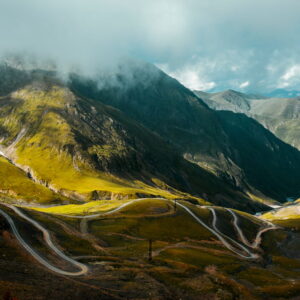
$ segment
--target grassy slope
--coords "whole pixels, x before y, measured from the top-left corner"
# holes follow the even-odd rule
[[[283,228],[292,229],[293,232],[300,232],[300,207],[299,202],[297,205],[298,200],[293,203],[295,204],[285,206],[267,213],[264,214],[260,217],[262,218],[272,222],[282,227]],[[290,249],[294,249],[298,247],[298,243],[299,237],[295,237],[297,238],[293,238],[293,244]],[[297,249],[296,252],[298,251]]]
[[[82,199],[90,199],[92,192],[97,191],[120,195],[124,197],[134,198],[139,194],[146,194],[174,198],[178,196],[189,196],[173,189],[159,179],[154,177],[151,178],[153,187],[139,180],[131,179],[132,180],[121,179],[107,172],[98,170],[90,159],[96,156],[102,161],[109,161],[122,154],[123,148],[127,151],[120,143],[124,143],[113,127],[107,127],[111,132],[104,134],[111,134],[107,142],[118,143],[113,145],[97,144],[97,141],[86,149],[82,149],[85,145],[79,144],[75,125],[85,127],[86,123],[72,124],[61,114],[67,109],[71,119],[78,117],[74,107],[75,97],[68,89],[52,84],[49,88],[42,87],[28,86],[12,94],[9,99],[5,98],[0,100],[2,111],[0,115],[0,122],[7,133],[3,142],[4,146],[14,145],[15,150],[13,156],[17,164],[26,168],[30,168],[32,174],[35,178],[59,191],[66,192],[70,194],[74,193]],[[14,142],[22,132],[23,134],[18,142]],[[104,108],[99,108],[101,113],[105,113]]]
[[[284,206],[280,208],[266,213],[262,215],[262,218],[273,221],[274,220],[285,220],[296,219],[300,219],[300,204],[297,204],[295,201],[295,204],[291,205]]]
[[[108,211],[117,207],[127,202],[127,200],[99,200],[97,201],[91,201],[87,203],[83,204],[78,204],[62,205],[50,207],[44,208],[46,207],[31,207],[31,209],[38,211],[47,213],[52,214],[78,215],[86,215],[103,212]]]
[[[148,240],[153,239],[153,252],[160,251],[154,258],[155,269],[151,274],[165,284],[173,286],[180,290],[188,290],[190,297],[195,291],[195,285],[191,289],[187,289],[188,283],[196,278],[196,274],[206,274],[211,272],[209,266],[214,266],[216,271],[210,275],[222,282],[222,289],[232,292],[231,287],[240,295],[247,299],[247,287],[251,286],[252,297],[267,294],[274,298],[297,295],[299,288],[299,284],[293,284],[290,279],[299,278],[297,271],[300,265],[299,260],[286,257],[278,246],[284,239],[285,233],[281,231],[274,231],[264,235],[263,249],[273,257],[273,261],[266,269],[260,262],[256,263],[247,262],[234,257],[218,243],[213,235],[187,215],[181,208],[169,215],[158,215],[167,209],[172,210],[172,206],[167,208],[167,203],[155,200],[151,200],[144,202],[139,202],[127,207],[117,214],[90,222],[90,231],[107,243],[110,255],[121,257],[126,261],[130,257],[131,264],[147,258]],[[258,219],[242,212],[241,216],[241,225],[251,240],[253,232],[257,231],[262,224]],[[231,228],[231,217],[227,218],[225,210],[221,209],[218,213],[219,217],[218,227],[222,229]],[[190,204],[186,204],[209,225],[211,221],[211,216],[208,210],[198,208]],[[196,286],[204,291],[207,287],[203,276]],[[160,265],[174,270],[169,272],[159,272]],[[122,268],[122,264],[118,263],[118,268]],[[238,284],[242,278],[242,285]],[[281,288],[277,288],[278,284]]]
[[[152,86],[147,86],[145,91],[130,94],[129,98],[139,102],[147,92],[147,98],[131,111],[130,106],[125,113],[106,105],[99,101],[81,97],[52,75],[43,71],[37,71],[35,76],[30,77],[30,83],[26,85],[22,84],[12,93],[0,99],[0,136],[4,147],[10,146],[10,153],[15,162],[31,170],[32,175],[42,183],[75,200],[90,200],[114,198],[130,198],[139,197],[144,194],[168,197],[189,197],[193,194],[197,198],[204,198],[208,201],[247,211],[261,211],[267,208],[225,182],[223,178],[219,178],[202,168],[182,158],[180,151],[170,143],[170,139],[175,140],[180,136],[180,144],[185,145],[191,139],[196,143],[195,148],[204,148],[215,156],[215,141],[217,136],[222,135],[214,113],[196,99],[193,94],[175,81],[165,77],[155,89],[153,99],[148,97]],[[164,133],[159,136],[134,120],[140,108],[149,115],[154,115],[148,121],[155,124],[155,132],[160,126]],[[198,158],[206,163],[209,156],[200,154]],[[121,100],[112,90],[112,97]],[[169,114],[170,105],[174,110],[174,114]],[[109,97],[106,104],[111,105]],[[203,128],[208,128],[209,132],[203,131]],[[151,100],[150,107],[145,106]]]
[[[208,299],[215,295],[222,299],[263,299],[267,297],[273,299],[296,296],[299,291],[299,284],[289,281],[299,277],[297,270],[300,265],[298,260],[285,257],[278,246],[284,239],[284,233],[274,231],[264,236],[263,249],[268,249],[268,253],[272,256],[272,262],[266,266],[260,262],[252,262],[243,260],[234,256],[230,251],[226,250],[212,234],[195,221],[183,210],[179,207],[174,212],[174,206],[169,203],[153,199],[147,201],[134,203],[116,214],[88,221],[88,230],[94,237],[93,241],[101,245],[105,250],[96,249],[83,238],[88,236],[72,236],[72,231],[65,227],[73,228],[74,232],[79,231],[80,220],[58,218],[37,212],[30,211],[26,212],[50,229],[54,235],[58,244],[71,256],[82,255],[81,262],[89,263],[92,270],[88,277],[98,286],[104,286],[112,288],[128,298],[147,298],[149,290],[157,292],[156,298],[173,299],[181,298],[190,299],[199,299],[199,294]],[[256,231],[260,221],[244,213],[242,224],[249,231]],[[232,224],[225,211],[218,210],[219,221],[218,226],[223,229],[232,228]],[[211,213],[206,209],[200,209],[190,204],[186,204],[209,225],[211,221]],[[148,247],[149,239],[153,240],[153,262],[148,262]],[[28,282],[25,278],[24,283],[32,286],[33,282]],[[5,270],[11,265],[7,262]],[[0,270],[0,282],[3,275]],[[10,274],[17,272],[10,270]]]
[[[180,157],[169,144],[116,109],[104,105],[98,101],[78,98],[67,88],[51,80],[47,80],[34,82],[6,97],[0,98],[0,122],[3,138],[2,145],[8,148],[10,155],[16,163],[25,169],[29,169],[32,176],[44,185],[52,188],[58,192],[75,200],[86,200],[134,198],[153,195],[168,198],[193,198],[191,194],[195,195],[194,200],[204,203],[201,198],[205,198],[210,201],[249,211],[264,210],[264,206],[251,200],[245,195],[233,190],[219,178]]]
[[[213,172],[241,190],[249,192],[258,196],[263,194],[267,197],[283,202],[290,192],[298,188],[300,155],[295,149],[283,143],[259,124],[246,116],[242,117],[238,115],[212,111],[190,91],[171,78],[153,67],[142,65],[133,71],[137,77],[140,73],[142,79],[147,73],[147,67],[155,74],[144,84],[139,84],[139,78],[136,79],[136,84],[132,84],[123,89],[114,88],[99,90],[96,82],[75,77],[72,83],[72,87],[77,93],[115,107],[167,140],[188,160]],[[120,73],[120,86],[126,81],[126,75]]]
[[[66,200],[62,196],[55,193],[43,186],[36,183],[30,179],[28,177],[26,173],[12,164],[6,159],[0,156],[0,189],[2,194],[15,198],[31,202],[35,202],[44,203]]]

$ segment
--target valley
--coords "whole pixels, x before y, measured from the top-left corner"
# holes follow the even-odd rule
[[[283,284],[282,291],[274,290],[272,294],[280,298],[288,289],[290,294],[297,293],[298,287],[293,282],[299,278],[291,270],[285,271],[280,261],[286,259],[281,247],[272,248],[273,238],[284,243],[286,234],[282,227],[278,227],[250,215],[219,207],[205,206],[196,206],[187,202],[159,199],[147,199],[143,198],[130,201],[116,208],[89,216],[46,214],[30,209],[18,208],[10,206],[1,206],[11,220],[17,220],[27,223],[25,238],[21,238],[28,248],[24,247],[37,261],[36,266],[42,273],[44,268],[61,275],[76,277],[78,282],[95,284],[106,292],[108,285],[113,298],[121,298],[125,295],[135,297],[133,290],[125,287],[130,283],[121,279],[126,274],[131,274],[137,297],[148,297],[151,292],[146,286],[155,286],[163,299],[179,298],[188,294],[191,299],[198,299],[197,292],[201,291],[204,300],[221,283],[220,295],[230,295],[234,290],[243,294],[244,299],[253,299],[269,289],[274,284]],[[179,284],[181,271],[186,279],[190,276],[198,278],[198,282],[191,286],[185,281]],[[248,282],[256,285],[256,290],[250,290],[233,278],[244,278]],[[261,282],[247,277],[248,272],[261,275]],[[39,255],[51,261],[46,264],[40,261],[34,249],[38,249]],[[149,240],[152,240],[151,261],[148,252]],[[86,230],[82,231],[81,220],[87,220]],[[25,231],[16,234],[17,238],[23,235]],[[107,297],[98,290],[98,296]],[[271,247],[272,261],[268,258]],[[175,284],[175,290],[169,288]],[[42,232],[43,239],[38,238]],[[19,247],[17,242],[13,247]],[[140,280],[138,274],[143,274]],[[29,239],[28,232],[32,232]],[[58,249],[63,249],[64,254]],[[54,258],[57,254],[60,258]],[[268,282],[264,276],[268,276]]]
[[[300,46],[298,37],[300,28],[300,1],[294,0],[187,0],[72,0],[0,0],[0,300],[300,300]]]
[[[295,250],[300,244],[299,227],[287,225],[295,221],[291,211],[285,223],[281,211],[297,206],[297,201],[288,206],[285,202],[288,197],[299,194],[300,151],[282,141],[250,117],[232,112],[220,112],[210,109],[201,98],[152,65],[141,63],[131,66],[135,79],[130,84],[126,82],[128,74],[120,73],[118,86],[100,90],[95,80],[73,74],[65,82],[55,73],[44,70],[20,71],[8,66],[0,68],[7,82],[14,80],[11,86],[0,87],[0,267],[0,295],[10,292],[18,299],[227,299],[283,299],[296,297],[300,290],[300,258]]]

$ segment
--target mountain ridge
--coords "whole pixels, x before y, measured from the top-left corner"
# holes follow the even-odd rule
[[[73,74],[67,83],[54,73],[41,70],[29,72],[17,78],[11,86],[4,89],[0,101],[0,230],[3,236],[0,240],[0,260],[5,280],[0,282],[0,293],[6,290],[9,283],[17,297],[35,299],[39,297],[48,298],[63,299],[102,298],[102,292],[109,299],[131,299],[155,297],[166,299],[197,299],[203,297],[262,299],[267,296],[274,297],[296,296],[300,288],[295,283],[299,266],[299,221],[294,219],[291,231],[290,222],[272,224],[265,213],[259,218],[253,214],[265,212],[285,201],[287,196],[295,196],[299,191],[299,151],[279,139],[255,120],[241,113],[213,110],[190,91],[160,71],[155,75],[142,67],[133,74],[119,74],[110,85]],[[76,276],[68,290],[68,276]],[[16,285],[16,278],[21,280],[22,285]]]
[[[258,175],[244,174],[240,165],[243,160],[253,161],[249,165],[261,163],[249,154],[243,158],[235,154],[239,143],[230,144],[230,131],[225,132],[223,123],[227,121],[212,110],[199,98],[192,95],[191,91],[182,86],[178,81],[169,77],[164,73],[158,70],[159,75],[155,77],[148,86],[136,85],[124,90],[118,88],[110,89],[99,89],[95,80],[73,76],[71,80],[70,87],[77,93],[115,107],[167,140],[188,160],[210,170],[235,186],[242,189],[250,185],[247,176],[254,177]],[[277,151],[277,160],[282,161],[281,167],[277,167],[276,176],[280,176],[281,170],[290,167],[283,162],[288,158],[281,158],[275,146],[272,151]],[[281,177],[273,187],[280,186],[285,191],[285,185],[292,187],[286,178]],[[296,159],[295,165],[299,165],[299,153],[291,148],[285,152],[293,153],[289,159]],[[256,129],[263,136],[267,133],[257,124]],[[260,180],[264,181],[273,174],[259,176]],[[274,139],[273,143],[279,143],[276,138],[269,134],[267,139]],[[253,126],[250,119],[245,126]],[[293,173],[299,182],[298,176],[294,169]],[[285,202],[285,196],[277,198]],[[293,193],[298,191],[294,184]],[[122,73],[118,76],[122,82]],[[282,144],[282,148],[290,148]],[[267,146],[264,151],[270,151]]]
[[[266,97],[258,98],[253,98],[249,95],[234,91],[231,92],[236,96],[236,100],[238,96],[240,100],[231,102],[221,93],[206,93],[195,91],[212,109],[219,110],[229,110],[235,112],[243,113],[250,117],[255,119],[272,132],[280,139],[298,149],[300,149],[300,137],[299,133],[300,125],[300,97],[292,98],[270,98]],[[243,108],[240,104],[240,102],[246,103]]]
[[[130,76],[121,73],[115,77],[113,85],[99,87],[96,81],[73,74],[67,83],[59,79],[55,73],[41,70],[32,71],[23,76],[19,76],[20,82],[15,83],[8,94],[0,99],[0,113],[1,143],[10,159],[20,166],[33,178],[54,191],[79,201],[104,197],[130,197],[143,194],[173,197],[196,197],[222,205],[227,205],[247,210],[264,210],[265,206],[257,201],[271,203],[275,200],[282,201],[298,192],[298,152],[284,145],[257,123],[246,117],[242,119],[236,115],[220,114],[211,109],[191,91],[153,66],[138,65],[133,66]],[[256,138],[244,134],[244,130],[256,132]],[[251,153],[242,145],[255,144]],[[253,164],[257,164],[256,170],[252,171]],[[259,158],[263,152],[265,156],[264,160]],[[238,129],[240,122],[244,128]],[[243,143],[238,142],[240,138],[244,139]],[[15,71],[9,71],[8,77]],[[80,189],[77,182],[81,182]]]
[[[89,199],[120,197],[133,197],[145,194],[170,197],[192,197],[189,193],[199,197],[208,197],[208,200],[226,203],[242,209],[267,209],[263,204],[255,203],[248,196],[234,190],[215,176],[183,159],[161,138],[115,109],[98,102],[78,97],[65,87],[57,85],[56,81],[52,84],[48,77],[46,82],[34,79],[33,85],[28,85],[14,92],[0,100],[0,122],[7,132],[2,137],[2,150],[18,166],[23,168],[29,176],[55,192],[78,201]],[[240,203],[229,199],[240,198]],[[244,197],[245,204],[241,201]]]

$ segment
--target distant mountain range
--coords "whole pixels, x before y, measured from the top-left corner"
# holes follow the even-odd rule
[[[217,110],[226,110],[245,114],[250,117],[255,119],[285,142],[299,149],[300,149],[300,97],[292,98],[259,97],[261,96],[250,95],[231,90],[218,93],[208,93],[196,91],[194,93],[198,96],[210,107]]]

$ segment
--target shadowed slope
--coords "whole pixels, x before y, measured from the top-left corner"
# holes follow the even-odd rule
[[[32,83],[0,99],[0,124],[3,128],[2,139],[2,150],[36,182],[58,193],[79,201],[88,200],[126,198],[133,198],[143,195],[162,196],[168,198],[193,198],[189,195],[197,196],[193,201],[200,201],[204,198],[210,201],[250,211],[263,210],[264,206],[253,201],[240,191],[236,191],[212,174],[182,158],[172,146],[159,136],[130,118],[123,113],[98,101],[80,97],[72,93],[62,82],[45,72],[44,76],[33,77]]]
[[[120,71],[118,84],[111,87],[102,87],[95,81],[73,76],[70,84],[74,92],[116,107],[160,136],[167,141],[188,160],[212,172],[236,188],[263,198],[273,198],[282,202],[299,188],[300,154],[291,147],[284,144],[258,124],[252,122],[250,118],[245,117],[242,123],[237,125],[243,130],[236,130],[237,121],[234,115],[226,117],[208,108],[206,104],[178,82],[154,67],[149,65],[133,66],[135,79],[127,82],[127,75]],[[260,150],[260,156],[243,152],[246,144]],[[261,157],[271,157],[277,160],[276,164],[268,158],[262,162]],[[139,78],[145,78],[145,74],[152,74],[146,79],[140,82]],[[243,140],[243,146],[239,145],[239,139]],[[260,180],[253,180],[256,176]],[[244,136],[244,132],[250,133]]]

